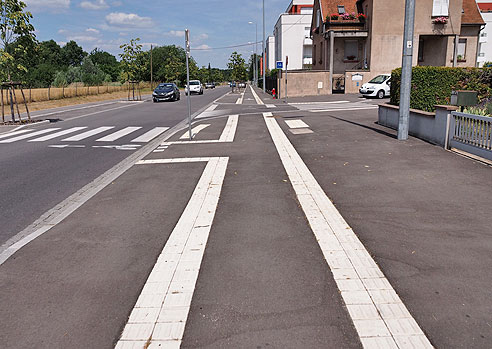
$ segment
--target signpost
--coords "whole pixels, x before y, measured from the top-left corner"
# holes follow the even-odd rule
[[[287,84],[288,80],[287,79],[288,63],[288,56],[286,56],[286,60],[285,71],[286,72],[285,75],[286,75],[285,78],[285,87],[286,93],[285,100],[287,101],[288,96],[287,91],[288,91],[287,88]]]
[[[276,64],[276,69],[283,69],[283,62],[281,61],[277,61]]]
[[[190,95],[191,97],[190,87],[189,68],[190,46],[190,38],[189,31],[187,28],[185,31],[185,38],[186,56],[186,60],[187,82],[187,91],[188,91],[187,95],[188,115],[189,137],[190,141],[192,140],[191,115],[191,102]]]

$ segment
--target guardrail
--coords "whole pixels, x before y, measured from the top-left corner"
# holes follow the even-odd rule
[[[488,117],[456,112],[452,112],[448,124],[448,143],[447,145],[487,159],[492,160],[492,117]]]

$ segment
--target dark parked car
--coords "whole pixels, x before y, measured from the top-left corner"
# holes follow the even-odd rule
[[[211,82],[207,82],[209,83],[205,83],[205,88],[207,89],[211,88],[209,89],[214,89],[216,87],[215,83]]]
[[[161,83],[163,84],[159,84],[153,92],[153,102],[163,101],[170,100],[175,101],[180,100],[180,92],[177,86],[173,83]]]

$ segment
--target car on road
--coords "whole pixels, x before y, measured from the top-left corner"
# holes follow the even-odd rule
[[[180,92],[178,87],[173,83],[160,83],[153,92],[153,96],[152,94],[154,104],[156,102],[169,100],[174,101],[180,100]]]
[[[202,95],[203,93],[203,88],[202,83],[198,80],[191,80],[189,83],[190,93],[193,94],[198,94]],[[185,92],[188,96],[188,88],[186,85],[185,90]]]
[[[205,83],[205,88],[208,89],[214,89],[216,87],[215,83],[211,82],[207,82],[209,83]]]
[[[383,74],[377,76],[368,82],[362,85],[359,91],[364,97],[376,97],[380,99],[385,97],[390,96],[390,89],[391,81],[390,83],[391,75],[389,74]]]

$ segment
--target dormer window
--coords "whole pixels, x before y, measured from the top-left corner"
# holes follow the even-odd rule
[[[345,9],[344,5],[338,5],[337,7],[338,11],[338,15],[339,13],[340,15],[345,13]]]

